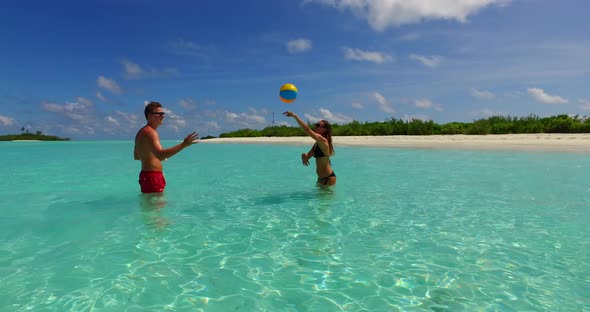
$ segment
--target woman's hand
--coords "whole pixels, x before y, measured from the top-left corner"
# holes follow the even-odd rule
[[[294,117],[295,115],[294,113],[290,111],[287,111],[282,114],[288,117]]]
[[[304,153],[301,155],[302,163],[305,166],[309,166],[309,158],[306,153]]]

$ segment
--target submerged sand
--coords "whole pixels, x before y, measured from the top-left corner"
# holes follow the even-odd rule
[[[518,134],[496,135],[442,135],[420,136],[341,136],[333,137],[334,146],[355,146],[378,147],[435,149],[465,149],[488,150],[512,150],[535,151],[553,151],[590,153],[590,133],[583,133],[579,134]],[[314,143],[310,137],[260,137],[256,138],[220,138],[201,140],[200,143],[210,144],[221,143],[268,144],[305,145]]]

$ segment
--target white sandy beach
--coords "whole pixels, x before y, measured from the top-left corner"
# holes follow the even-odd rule
[[[421,136],[339,136],[333,137],[334,147],[343,146],[389,147],[396,148],[454,149],[501,150],[546,151],[558,151],[569,152],[590,153],[590,132],[581,134],[519,134],[497,135],[443,135]],[[199,141],[206,144],[225,143],[305,145],[314,143],[310,137],[260,137],[258,138],[219,138]]]

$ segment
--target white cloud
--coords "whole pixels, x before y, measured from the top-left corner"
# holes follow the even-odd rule
[[[201,45],[190,41],[180,40],[173,44],[172,48],[174,53],[183,55],[187,55],[199,57],[205,59],[211,55],[215,53],[215,47],[212,45]]]
[[[471,89],[471,95],[477,98],[488,100],[490,100],[495,99],[495,95],[492,92],[484,90],[481,91],[476,89]]]
[[[441,106],[429,100],[425,99],[420,99],[422,100],[416,100],[414,104],[415,104],[416,107],[421,108],[433,109],[437,111],[441,111],[443,110]]]
[[[301,38],[293,40],[287,42],[286,45],[287,49],[291,54],[300,53],[308,51],[312,48],[312,44],[310,40],[305,38]]]
[[[583,99],[579,99],[578,101],[581,105],[580,104],[579,108],[585,110],[590,110],[590,100]]]
[[[214,100],[205,100],[204,104],[208,106],[213,106],[217,105],[217,102]]]
[[[256,125],[256,127],[246,126],[241,123],[239,112],[233,112],[225,110],[209,110],[205,109],[193,114],[187,115],[187,129],[186,133],[194,131],[198,133],[200,137],[208,135],[214,135],[230,131],[234,131],[238,129],[250,128],[251,129],[260,129],[268,125],[261,125]]]
[[[417,114],[410,115],[406,114],[405,113],[401,119],[405,121],[410,121],[414,119],[419,120],[425,121],[429,121],[432,120],[429,116]]]
[[[260,111],[260,112],[253,108],[249,108],[250,113],[244,112],[239,113],[227,111],[224,112],[224,118],[227,123],[240,127],[244,127],[254,129],[262,127],[267,126],[266,118],[262,115],[266,114],[266,111]]]
[[[142,114],[140,119],[139,115],[132,113],[126,113],[121,111],[115,110],[114,114],[118,117],[117,118],[110,116],[114,119],[119,120],[123,119],[124,121],[122,125],[126,125],[127,128],[132,129],[136,129],[141,126],[141,125],[145,120],[145,116]]]
[[[15,120],[13,118],[6,116],[0,115],[0,125],[5,126],[11,126],[15,124]]]
[[[501,116],[505,116],[509,115],[508,113],[504,112],[495,111],[491,109],[487,108],[485,108],[478,111],[474,112],[471,113],[472,116],[477,117],[482,117]]]
[[[82,97],[78,97],[78,102],[67,102],[64,104],[59,104],[46,102],[42,102],[42,107],[45,111],[55,113],[61,115],[70,119],[78,123],[90,124],[93,120],[94,116],[91,103],[86,99]]]
[[[57,113],[60,113],[64,111],[64,109],[62,105],[53,103],[43,102],[42,105],[42,107],[45,111]]]
[[[415,102],[415,106],[419,108],[431,108],[432,106],[432,102],[428,100],[416,100]]]
[[[394,113],[395,111],[392,105],[389,100],[387,100],[384,96],[377,92],[374,92],[373,94],[372,92],[372,96],[377,102],[380,110],[387,113]]]
[[[108,102],[108,101],[100,91],[98,91],[96,92],[96,96],[100,101],[104,102]]]
[[[145,72],[139,65],[125,59],[121,61],[125,69],[125,75],[130,78],[132,78],[141,77]]]
[[[245,120],[246,122],[250,123],[250,122],[258,124],[263,124],[265,123],[265,119],[264,116],[262,116],[254,114],[247,114],[245,113],[241,115]]]
[[[195,100],[188,98],[184,99],[179,100],[178,104],[182,107],[187,110],[192,110],[196,108],[196,104]]]
[[[167,128],[173,129],[175,132],[179,132],[182,129],[186,128],[186,120],[182,117],[176,114],[175,112],[168,108],[163,108],[163,110],[166,114],[165,120],[163,126]]]
[[[118,126],[120,125],[119,121],[111,116],[107,116],[105,119],[110,123],[114,125],[114,126]]]
[[[277,121],[274,123],[278,126],[292,126],[286,121],[282,120],[281,121]]]
[[[544,90],[537,88],[528,88],[527,90],[529,94],[530,95],[537,101],[546,104],[563,104],[568,103],[568,100],[559,96],[551,95],[547,94]]]
[[[416,23],[421,21],[430,19],[455,20],[462,23],[467,21],[467,17],[475,14],[482,9],[489,6],[496,5],[501,6],[509,4],[512,0],[304,0],[304,3],[319,3],[331,6],[341,10],[349,10],[362,19],[366,19],[372,28],[378,31],[382,31],[391,26],[399,26],[405,24]]]
[[[90,107],[94,105],[92,101],[83,97],[80,96],[76,98],[77,102],[85,108]]]
[[[305,119],[310,122],[313,123],[317,122],[321,120],[326,120],[333,124],[343,124],[351,122],[353,120],[351,117],[338,113],[334,113],[327,109],[320,108],[316,115],[305,113],[304,116]]]
[[[365,51],[358,49],[354,48],[344,47],[343,50],[344,57],[349,60],[362,61],[366,61],[375,63],[379,64],[388,62],[392,62],[394,60],[392,56],[384,53],[379,52]]]
[[[339,113],[334,113],[329,110],[324,108],[320,108],[319,110],[321,118],[322,119],[327,120],[332,123],[341,124],[348,123],[353,121],[353,118]]]
[[[94,130],[92,128],[88,128],[91,130],[86,132],[85,132],[76,126],[72,125],[58,125],[58,128],[61,128],[64,133],[71,134],[79,135],[88,134],[94,134]]]
[[[410,54],[409,58],[413,60],[417,61],[421,63],[425,66],[432,68],[436,67],[442,62],[443,58],[444,57],[438,56],[424,56],[416,54]]]
[[[82,135],[93,135],[97,132],[93,128],[89,126],[75,125],[60,125],[57,127],[62,129],[60,130],[67,134]]]
[[[98,133],[114,135],[118,136],[133,133],[139,129],[144,121],[143,114],[126,113],[119,111],[98,113],[92,101],[83,97],[77,97],[75,101],[69,102],[67,101],[63,104],[48,102],[45,101],[40,104],[43,110],[54,114],[57,118],[43,131],[47,133],[54,131],[62,132],[67,134],[84,135],[94,135]]]
[[[230,120],[236,119],[240,116],[239,115],[233,112],[229,112],[229,111],[225,113],[225,117]]]
[[[122,88],[117,84],[117,82],[110,78],[107,78],[103,76],[99,76],[97,79],[98,87],[105,89],[113,93],[118,94],[122,94],[123,92]]]
[[[484,116],[491,116],[498,115],[498,112],[492,110],[487,108],[485,108],[478,112],[478,113]]]
[[[186,128],[187,124],[185,119],[183,118],[177,117],[168,122],[170,126],[171,127],[176,131]]]
[[[198,125],[198,128],[195,128],[191,130],[197,132],[200,137],[207,136],[205,135],[210,135],[215,132],[222,130],[222,127],[220,126],[218,121],[208,121],[204,122],[200,122]]]
[[[210,122],[206,122],[205,125],[206,128],[217,129],[221,129],[218,123],[219,122],[213,121],[208,121]]]
[[[357,102],[353,102],[351,105],[353,108],[358,109],[364,109],[364,105],[361,103]]]
[[[325,119],[324,118],[320,116],[316,116],[306,113],[304,113],[304,117],[306,120],[307,121],[313,123],[317,122],[323,119]],[[330,120],[327,121],[331,122]]]
[[[162,70],[151,68],[146,69],[141,67],[141,66],[126,59],[122,59],[121,63],[124,67],[125,72],[124,74],[125,78],[130,79],[137,79],[151,77],[160,77],[174,74],[178,72],[176,68],[166,68]]]

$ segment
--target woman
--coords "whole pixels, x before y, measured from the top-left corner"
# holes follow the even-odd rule
[[[336,175],[332,169],[330,159],[329,157],[334,154],[334,150],[332,140],[331,125],[325,120],[321,120],[315,124],[314,130],[310,129],[308,125],[301,120],[297,115],[290,111],[282,113],[286,116],[294,118],[302,129],[312,138],[316,141],[309,152],[301,155],[303,165],[308,166],[310,157],[314,157],[316,160],[316,172],[318,176],[317,185],[336,185]]]

